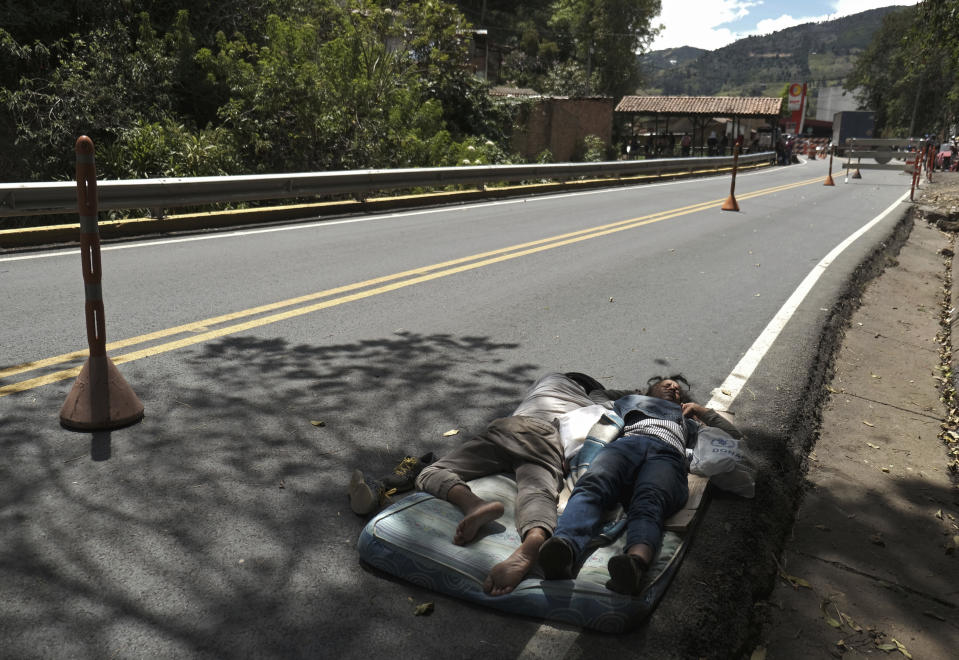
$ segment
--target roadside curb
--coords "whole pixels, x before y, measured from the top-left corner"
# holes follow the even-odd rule
[[[949,578],[955,558],[949,548],[950,534],[958,534],[959,499],[955,479],[942,460],[942,400],[937,382],[951,385],[951,326],[942,316],[953,295],[950,268],[956,236],[942,237],[914,205],[907,215],[909,231],[905,241],[892,252],[882,250],[890,267],[864,285],[854,298],[849,319],[837,333],[837,345],[818,393],[811,387],[807,395],[821,404],[816,436],[808,446],[797,485],[795,521],[783,543],[774,589],[757,606],[755,659],[789,657],[840,657],[846,652],[871,653],[883,651],[919,658],[945,657],[959,645],[955,616],[959,600]]]

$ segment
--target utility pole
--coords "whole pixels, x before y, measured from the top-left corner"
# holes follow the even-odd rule
[[[917,112],[920,99],[924,74],[924,69],[921,67],[917,88],[910,124],[909,133],[910,138],[914,136],[914,132]]]

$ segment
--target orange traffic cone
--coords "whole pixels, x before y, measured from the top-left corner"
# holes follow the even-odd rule
[[[115,429],[134,424],[144,417],[144,406],[108,356],[90,356],[84,365],[64,403],[60,413],[60,422],[65,428],[82,431]]]

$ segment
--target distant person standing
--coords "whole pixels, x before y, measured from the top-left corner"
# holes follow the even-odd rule
[[[691,138],[688,133],[684,132],[681,141],[681,154],[683,157],[687,157],[690,155],[691,145]]]
[[[709,136],[707,140],[708,154],[709,156],[713,156],[717,155],[717,146],[718,142],[715,131],[711,131]]]

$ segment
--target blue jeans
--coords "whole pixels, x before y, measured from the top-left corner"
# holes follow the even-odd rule
[[[627,435],[606,446],[593,460],[588,470],[578,481],[559,520],[554,535],[568,541],[574,550],[577,564],[582,563],[585,547],[602,529],[604,512],[621,503],[626,511],[626,547],[641,543],[651,546],[655,554],[661,546],[664,521],[684,505],[688,497],[687,469],[685,456],[656,438],[640,435]]]

